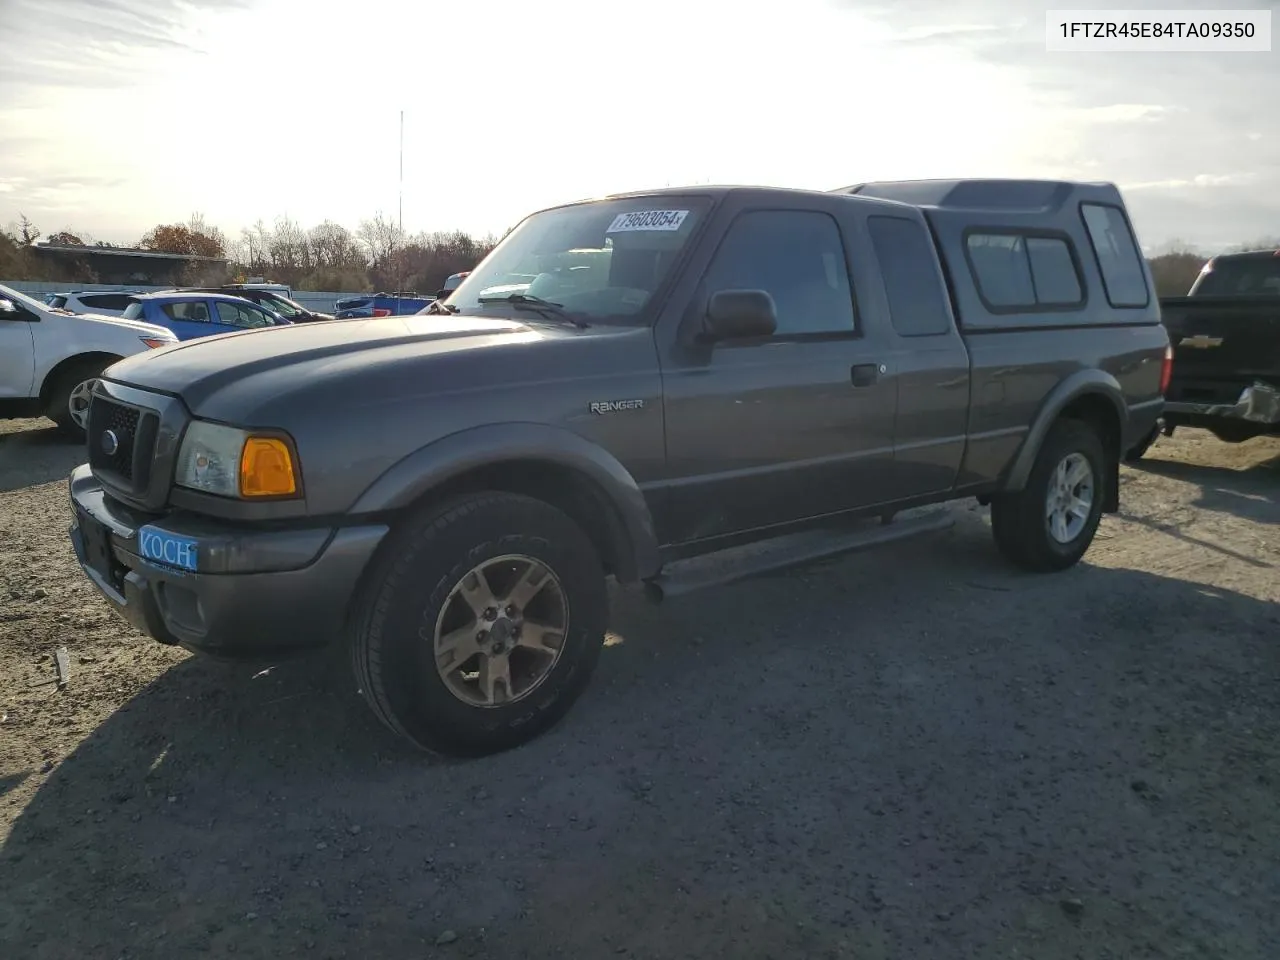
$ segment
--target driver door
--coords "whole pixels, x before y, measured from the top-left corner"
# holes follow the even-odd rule
[[[821,205],[807,210],[796,200],[796,210],[744,209],[736,214],[708,267],[698,305],[718,290],[761,289],[771,293],[778,310],[778,328],[772,336],[705,346],[685,338],[663,365],[669,479],[665,536],[672,544],[712,539],[880,504],[895,498],[892,474],[897,387],[880,330],[865,329],[857,311],[848,268],[847,239],[849,227]]]

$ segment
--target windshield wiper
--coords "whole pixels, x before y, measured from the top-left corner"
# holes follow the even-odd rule
[[[426,314],[454,314],[458,313],[460,308],[456,305],[444,303],[439,300],[433,300],[423,312]]]
[[[563,305],[532,295],[521,293],[514,293],[502,296],[477,298],[479,303],[494,303],[498,302],[509,303],[515,307],[539,313],[543,316],[571,323],[579,329],[586,329],[589,325],[586,321],[566,310]]]

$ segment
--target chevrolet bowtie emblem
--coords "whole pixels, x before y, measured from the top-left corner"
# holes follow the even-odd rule
[[[1219,337],[1212,337],[1204,335],[1197,335],[1189,337],[1183,337],[1179,342],[1179,346],[1198,349],[1217,347],[1223,344],[1223,338]]]

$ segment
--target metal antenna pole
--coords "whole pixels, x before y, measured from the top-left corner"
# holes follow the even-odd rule
[[[400,117],[399,146],[399,209],[398,228],[402,233],[403,227],[403,159],[404,137],[404,111],[400,110]]]
[[[399,165],[397,247],[403,240],[403,161],[404,139],[404,113],[403,108],[400,112],[399,141]],[[403,284],[403,259],[398,250],[397,263],[397,313],[399,310]]]

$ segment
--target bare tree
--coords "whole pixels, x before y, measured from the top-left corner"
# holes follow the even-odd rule
[[[271,232],[262,219],[258,219],[251,227],[243,228],[234,256],[235,260],[252,274],[257,275],[265,273],[268,265],[269,252],[273,238]]]
[[[277,219],[274,231],[268,246],[269,259],[273,275],[279,275],[293,277],[309,272],[314,268],[308,235],[302,227],[285,215]]]
[[[366,256],[356,239],[345,227],[327,220],[311,229],[309,237],[312,256],[317,268],[322,268],[343,270],[358,268],[363,269],[367,264]]]
[[[27,245],[34,243],[41,237],[41,232],[24,213],[20,213],[18,238],[22,244]]]
[[[374,267],[386,267],[397,250],[402,246],[404,238],[402,228],[379,211],[373,218],[361,221],[355,235],[365,247]]]

